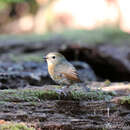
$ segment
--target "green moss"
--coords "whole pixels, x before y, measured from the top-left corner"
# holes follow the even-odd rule
[[[33,89],[35,90],[28,89],[24,89],[22,90],[1,90],[0,93],[0,102],[3,101],[1,102],[5,101],[9,102],[13,101],[14,102],[25,101],[34,103],[35,106],[35,102],[41,100],[56,100],[60,99],[63,100],[61,99],[78,100],[110,100],[112,97],[114,95],[109,92],[106,92],[99,90],[87,92],[86,93],[81,90],[76,91],[74,90],[70,91],[67,95],[66,97],[64,94],[60,94],[58,93],[54,90],[47,90]]]
[[[5,123],[7,124],[0,125],[0,130],[34,130],[34,128],[30,128],[23,124],[17,123]]]
[[[130,104],[130,94],[129,96],[124,96],[122,99],[121,97],[120,103],[123,104]]]
[[[90,100],[110,100],[112,97],[112,95],[107,92],[101,91],[102,90],[99,90],[95,91],[91,91],[87,93],[85,93],[87,94],[82,97],[83,99],[85,96],[85,99]]]
[[[21,101],[29,101],[27,102],[33,101],[37,101],[43,99],[58,99],[59,97],[59,96],[55,91],[49,90],[40,90],[36,89],[38,90],[34,89],[36,90],[26,89],[28,90],[4,90],[0,91],[0,101],[16,101],[14,102]]]
[[[109,86],[111,83],[111,81],[109,80],[105,80],[104,82],[105,86]]]

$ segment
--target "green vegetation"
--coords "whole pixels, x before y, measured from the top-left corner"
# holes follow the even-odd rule
[[[13,41],[17,41],[18,40],[24,42],[28,42],[26,43],[31,42],[38,42],[48,39],[49,35],[50,36],[49,32],[48,34],[43,35],[29,34],[24,35],[26,34],[16,35],[0,35],[0,41],[8,41],[6,40]]]
[[[111,85],[111,81],[109,80],[105,80],[104,83],[105,86],[107,86]]]
[[[104,92],[100,90],[96,91],[91,91],[86,93],[80,92],[78,92],[72,91],[71,95],[72,93],[72,98],[75,100],[107,100],[107,101],[111,99],[112,98],[112,94],[105,92]]]
[[[130,40],[129,34],[120,30],[119,28],[115,27],[101,27],[103,28],[98,28],[94,30],[67,30],[63,32],[61,32],[61,36],[67,39],[71,39],[72,40],[80,42],[78,43],[80,44],[85,43],[89,44],[110,43],[116,44],[123,43],[124,39],[125,41]]]
[[[30,89],[26,89],[20,90],[22,89],[16,90],[8,89],[10,90],[1,90],[0,93],[0,103],[2,104],[7,101],[8,102],[17,102],[22,101],[33,102],[41,100],[56,100],[60,99],[63,100],[61,99],[74,100],[110,100],[112,98],[113,94],[109,92],[108,94],[108,92],[104,92],[100,90],[96,91],[91,91],[86,93],[82,91],[78,90],[80,91],[75,91],[73,90],[66,95],[68,96],[64,96],[64,94],[60,94],[58,93],[54,90],[49,90],[33,89],[35,90]]]
[[[34,130],[34,128],[30,128],[23,124],[19,123],[5,123],[7,124],[0,125],[0,130]]]
[[[34,0],[1,0],[0,2],[7,3],[13,3],[26,2],[34,2]]]
[[[9,56],[11,60],[15,62],[24,61],[30,61],[39,62],[43,62],[43,57],[42,59],[43,55],[44,54],[39,54],[41,53],[37,54],[25,54],[17,55],[17,56],[13,54],[10,54]]]
[[[124,96],[122,99],[121,97],[120,103],[123,104],[130,104],[130,94],[129,96]]]
[[[37,101],[41,99],[51,99],[53,96],[53,99],[57,99],[58,95],[56,92],[50,91],[33,90],[29,89],[25,90],[13,90],[9,89],[11,90],[4,90],[0,91],[1,95],[0,96],[0,100],[3,101],[16,101],[14,102],[21,101]]]
[[[129,34],[120,30],[119,28],[113,27],[101,27],[103,28],[98,28],[94,30],[68,30],[61,32],[61,36],[62,36],[67,39],[71,39],[72,40],[80,42],[78,43],[80,44],[84,43],[91,44],[110,43],[117,44],[121,43],[125,40],[126,42],[126,40],[130,40]]]
[[[47,34],[41,35],[32,34],[24,35],[1,35],[0,37],[0,41],[5,40],[20,40],[26,42],[37,42],[45,40],[48,40],[54,37],[56,37],[58,36],[63,38],[66,39],[74,41],[79,42],[79,44],[83,44],[85,43],[89,44],[106,43],[121,44],[125,41],[130,41],[130,35],[127,33],[120,30],[119,28],[115,27],[101,27],[103,28],[99,28],[92,30],[78,30],[72,29],[66,30],[59,32],[45,33]]]

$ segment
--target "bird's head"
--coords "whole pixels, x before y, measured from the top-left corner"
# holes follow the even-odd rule
[[[57,52],[50,52],[52,53],[48,53],[44,59],[47,61],[48,65],[50,64],[54,64],[55,65],[60,63],[66,61],[65,57],[61,54]]]

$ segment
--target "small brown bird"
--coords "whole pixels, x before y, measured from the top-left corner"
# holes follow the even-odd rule
[[[61,54],[57,52],[52,52],[48,54],[47,55],[44,59],[46,59],[48,66],[48,71],[52,79],[57,83],[61,85],[67,85],[68,88],[71,84],[80,82],[80,80],[76,70],[74,66],[66,60],[66,58]]]

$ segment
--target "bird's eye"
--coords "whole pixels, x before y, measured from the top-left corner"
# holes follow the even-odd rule
[[[51,57],[54,59],[55,59],[55,56]]]

